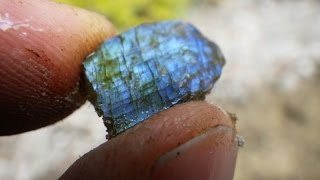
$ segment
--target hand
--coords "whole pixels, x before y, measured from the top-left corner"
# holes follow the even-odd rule
[[[65,117],[81,105],[85,100],[84,92],[79,84],[79,77],[81,61],[97,47],[104,39],[115,35],[115,30],[109,22],[100,15],[77,8],[42,0],[14,0],[10,1],[1,1],[0,8],[0,135],[9,135],[33,130],[53,123]],[[232,179],[234,171],[237,148],[234,123],[225,111],[213,105],[209,105],[205,102],[189,102],[174,107],[159,113],[142,123],[130,129],[91,151],[79,159],[62,175],[61,179],[183,179]]]

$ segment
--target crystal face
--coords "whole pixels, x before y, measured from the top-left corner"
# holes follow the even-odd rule
[[[217,45],[207,39],[191,24],[179,21],[165,21],[161,22],[140,25],[106,41],[93,53],[83,62],[85,82],[89,93],[89,100],[93,103],[98,114],[103,117],[110,138],[141,122],[154,114],[177,104],[191,100],[204,99],[204,95],[209,92],[220,75],[225,61]]]

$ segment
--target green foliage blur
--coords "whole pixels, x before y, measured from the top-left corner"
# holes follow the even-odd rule
[[[172,19],[177,18],[183,14],[189,4],[190,0],[55,0],[63,3],[71,4],[77,6],[97,12],[103,14],[119,29],[125,29],[142,23],[166,19]]]

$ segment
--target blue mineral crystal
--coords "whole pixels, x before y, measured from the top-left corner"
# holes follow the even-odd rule
[[[188,23],[177,21],[166,21],[140,25],[102,43],[100,47],[85,60],[83,64],[86,84],[89,89],[89,100],[93,103],[98,114],[103,117],[110,138],[143,121],[156,113],[180,103],[195,99],[204,99],[204,95],[209,92],[220,75],[225,62],[222,54],[216,44],[207,39],[192,25]]]

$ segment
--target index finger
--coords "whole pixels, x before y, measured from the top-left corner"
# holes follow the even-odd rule
[[[100,15],[77,8],[48,1],[38,0],[33,0],[23,1],[2,1],[0,5],[0,114],[0,135],[8,135],[27,131],[42,127],[55,122],[63,118],[68,115],[83,103],[85,99],[79,86],[81,61],[101,43],[104,39],[114,35],[115,31],[110,22]]]

